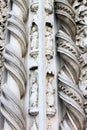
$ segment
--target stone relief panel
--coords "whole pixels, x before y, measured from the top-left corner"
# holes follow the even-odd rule
[[[75,34],[76,36],[76,29],[75,18],[75,14],[73,9],[72,6],[74,2],[75,1],[70,2],[72,1],[65,0],[67,1],[55,0],[55,12],[57,16],[60,21],[60,28],[56,36],[57,38],[57,50],[60,55],[61,59],[65,62],[64,63],[61,68],[60,72],[58,74],[58,79],[59,85],[58,83],[59,89],[59,96],[61,100],[62,100],[64,105],[66,109],[66,111],[62,121],[61,120],[59,130],[68,129],[74,130],[76,129],[80,130],[84,130],[84,125],[85,117],[83,109],[83,96],[79,88],[79,81],[80,69],[78,57],[79,57],[79,50],[76,45]]]

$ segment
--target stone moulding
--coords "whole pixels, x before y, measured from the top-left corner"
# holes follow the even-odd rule
[[[6,129],[15,130],[24,130],[25,128],[25,119],[21,102],[21,100],[25,93],[26,79],[26,71],[24,66],[23,59],[26,54],[27,48],[27,41],[25,27],[25,20],[27,19],[28,7],[26,1],[27,0],[21,0],[23,1],[17,0],[12,0],[11,3],[11,8],[7,21],[7,32],[9,35],[9,40],[6,42],[8,42],[5,47],[5,51],[3,55],[4,57],[4,67],[7,73],[6,74],[6,80],[2,87],[1,104],[1,112],[5,119],[4,123],[4,127],[3,130],[8,130]]]
[[[70,31],[69,32],[72,35],[72,37],[74,39],[76,34],[76,25],[74,20],[75,14],[69,3],[63,1],[57,1],[55,0],[56,5],[55,5],[55,12],[58,18],[63,22],[63,20],[66,20],[64,21],[65,26],[64,25],[60,25],[63,26],[63,29],[65,27],[66,28],[66,25],[68,29],[69,29],[68,27],[70,26],[74,28],[70,28]],[[69,26],[67,26],[68,24]]]
[[[59,96],[63,101],[66,107],[66,113],[63,118],[63,119],[60,123],[60,125],[59,130],[69,129],[74,130],[84,130],[84,125],[85,117],[83,109],[83,98],[82,94],[79,89],[78,86],[80,70],[78,58],[79,56],[79,48],[78,50],[75,44],[76,27],[75,20],[75,15],[73,10],[68,0],[64,1],[57,0],[56,2],[55,0],[55,12],[59,20],[61,21],[60,28],[56,36],[57,38],[57,50],[60,55],[61,58],[64,62],[64,64],[61,69],[59,73],[58,72],[59,90]]]

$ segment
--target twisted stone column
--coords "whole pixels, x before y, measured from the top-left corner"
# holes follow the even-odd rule
[[[66,112],[63,118],[63,119],[60,124],[60,130],[84,130],[84,122],[85,118],[83,108],[83,98],[81,93],[78,87],[79,77],[80,71],[78,59],[79,55],[79,51],[75,44],[75,38],[76,32],[75,19],[74,21],[75,16],[74,12],[71,6],[73,6],[72,5],[74,1],[70,1],[66,0],[65,1],[57,0],[55,2],[56,13],[58,18],[61,22],[60,21],[61,26],[59,31],[57,34],[57,42],[58,46],[57,50],[60,55],[60,56],[64,62],[64,63],[58,75],[59,89],[59,96],[63,101],[66,107]]]
[[[9,18],[8,18],[7,22],[8,38],[9,36],[8,42],[5,48],[4,59],[5,60],[4,64],[6,71],[7,77],[4,85],[3,86],[2,90],[1,105],[1,112],[5,118],[4,129],[5,130],[25,130],[25,123],[23,111],[22,107],[21,100],[25,93],[26,77],[26,73],[25,68],[23,62],[24,59],[23,59],[26,54],[27,48],[27,40],[26,36],[25,25],[24,23],[27,17],[27,11],[28,9],[26,0],[10,0],[12,6],[9,14]]]

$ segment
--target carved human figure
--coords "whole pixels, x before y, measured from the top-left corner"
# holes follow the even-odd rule
[[[38,86],[37,79],[38,78],[34,77],[32,79],[32,86],[30,92],[30,107],[34,108],[38,107]]]
[[[48,80],[47,89],[47,104],[48,108],[54,107],[54,106],[55,98],[54,100],[55,89],[53,87],[53,78],[49,78]]]
[[[53,38],[52,27],[50,26],[46,26],[46,52],[47,58],[48,60],[52,58],[53,56]]]
[[[37,25],[36,24],[32,26],[31,33],[31,50],[35,50],[38,49],[38,32]]]
[[[48,26],[46,28],[46,48],[50,50],[53,50],[53,44],[52,31],[52,27]]]

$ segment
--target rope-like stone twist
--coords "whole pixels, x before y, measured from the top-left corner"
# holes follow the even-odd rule
[[[10,1],[12,5],[11,10],[9,13],[9,17],[7,21],[7,31],[9,39],[8,38],[9,43],[7,44],[5,48],[4,59],[4,66],[6,70],[7,78],[5,83],[2,88],[1,105],[1,112],[5,118],[4,129],[5,130],[25,130],[25,121],[22,107],[21,103],[21,99],[24,95],[25,94],[26,78],[26,73],[25,68],[23,63],[23,59],[26,54],[27,48],[27,41],[25,25],[24,23],[27,17],[27,11],[28,9],[26,0],[12,0]]]
[[[64,63],[58,75],[59,91],[59,96],[63,101],[66,107],[66,112],[64,116],[62,121],[60,123],[60,130],[83,130],[84,128],[84,122],[85,118],[83,108],[83,98],[81,93],[78,87],[79,77],[80,70],[79,65],[78,59],[79,53],[79,51],[75,44],[75,38],[76,28],[74,19],[75,15],[73,10],[71,6],[72,3],[69,3],[68,0],[63,1],[59,0],[56,0],[55,3],[56,13],[58,18],[61,22],[60,21],[61,26],[59,31],[56,36],[57,36],[57,42],[58,46],[57,50],[60,55],[60,56],[64,62]]]

